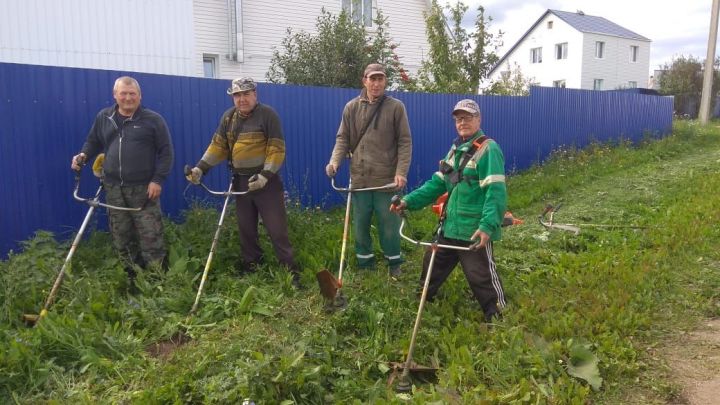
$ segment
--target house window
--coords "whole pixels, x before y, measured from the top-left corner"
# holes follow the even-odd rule
[[[203,77],[208,78],[217,78],[217,55],[211,55],[203,54]]]
[[[639,48],[638,46],[630,46],[630,62],[637,62],[638,58]]]
[[[553,81],[553,87],[560,88],[566,88],[566,82],[563,78],[563,80],[557,80]]]
[[[530,51],[530,59],[531,63],[542,63],[542,47],[537,47],[539,48],[532,48]]]
[[[604,58],[604,48],[605,42],[600,41],[596,41],[595,44],[595,58],[601,59]]]
[[[567,42],[563,43],[560,43],[555,45],[555,55],[557,60],[566,59],[567,59],[567,50],[568,46]]]
[[[552,29],[553,27],[553,21],[548,21],[547,24],[547,29]]]
[[[602,90],[603,84],[604,79],[594,79],[593,90]]]
[[[370,27],[372,26],[373,17],[372,12],[373,0],[342,0],[342,8],[352,19],[355,23]]]
[[[637,81],[628,81],[628,88],[637,88]]]

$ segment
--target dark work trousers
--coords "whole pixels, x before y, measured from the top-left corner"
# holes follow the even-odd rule
[[[490,241],[485,248],[475,252],[441,248],[437,251],[428,288],[427,299],[431,300],[459,262],[474,296],[482,308],[487,319],[496,314],[505,306],[505,300],[501,282],[497,273],[492,251],[492,244]],[[423,264],[423,269],[420,281],[423,287],[432,252],[429,248],[424,255]],[[471,242],[447,238],[442,235],[439,239],[439,244],[469,246]]]
[[[142,207],[141,211],[127,211],[108,209],[108,218],[114,245],[128,264],[136,264],[142,267],[152,262],[162,264],[166,255],[163,231],[162,214],[159,201],[148,200],[147,193],[147,185],[122,186],[111,184],[105,184],[106,198],[108,204],[116,206],[133,208]]]
[[[287,266],[289,270],[295,272],[299,271],[293,255],[293,250],[289,240],[288,233],[287,215],[284,200],[284,192],[282,180],[275,174],[262,189],[236,197],[236,214],[238,223],[242,257],[246,263],[257,263],[261,261],[263,253],[258,241],[258,220],[260,216],[270,238],[279,262]],[[234,191],[246,191],[248,187],[248,179],[252,176],[240,175],[234,175]]]

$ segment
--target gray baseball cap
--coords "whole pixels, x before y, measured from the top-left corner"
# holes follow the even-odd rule
[[[240,92],[256,90],[256,83],[252,78],[248,77],[243,78],[239,78],[232,81],[231,87],[227,89],[227,94],[231,95]]]
[[[464,111],[469,113],[473,115],[480,115],[480,109],[478,105],[474,100],[468,99],[465,99],[458,101],[453,110],[453,114],[459,111]]]

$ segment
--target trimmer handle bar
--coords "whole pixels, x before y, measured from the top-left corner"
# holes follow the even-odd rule
[[[337,187],[335,183],[335,179],[334,176],[331,180],[331,184],[333,189],[339,192],[352,192],[369,191],[390,190],[397,189],[397,184],[395,182],[376,187],[356,188],[345,187],[345,188],[341,187]]]
[[[140,211],[145,207],[130,208],[132,207],[122,207],[100,202],[99,197],[103,187],[102,182],[94,197],[90,198],[86,198],[79,196],[80,176],[80,171],[75,171],[75,186],[73,194],[74,199],[80,202],[85,203],[91,207],[105,207],[105,208],[123,211]]]
[[[217,191],[213,190],[208,187],[201,181],[198,185],[204,189],[209,193],[213,195],[219,196],[223,196],[242,195],[249,193],[249,190],[247,191],[240,192],[228,190],[229,191]],[[191,169],[189,165],[184,165],[184,173],[187,177],[191,173]]]
[[[454,245],[438,244],[434,242],[418,241],[413,239],[406,235],[403,231],[406,225],[407,221],[406,217],[403,215],[400,230],[400,234],[402,238],[416,245],[433,247],[434,245],[438,248],[450,249],[466,251],[470,251],[469,247]]]

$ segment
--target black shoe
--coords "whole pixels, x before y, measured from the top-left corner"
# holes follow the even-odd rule
[[[402,274],[402,270],[400,265],[393,265],[389,267],[389,273],[392,278],[397,278]]]
[[[291,272],[291,284],[294,288],[298,290],[303,289],[303,287],[300,280],[300,274],[296,272]]]
[[[134,295],[140,292],[136,285],[135,281],[137,276],[137,274],[133,266],[125,266],[124,270],[127,275],[127,290],[129,294]]]
[[[240,275],[245,275],[255,273],[263,263],[262,258],[261,260],[249,262],[245,262],[244,260],[237,260],[235,267],[236,272]]]
[[[485,323],[490,324],[502,320],[502,315],[498,312],[489,312],[491,313],[486,313],[484,316],[485,320]]]
[[[434,302],[435,296],[432,296],[428,295],[425,300],[427,303],[431,303]],[[417,300],[420,300],[422,297],[422,288],[421,288],[416,292],[416,296]]]

